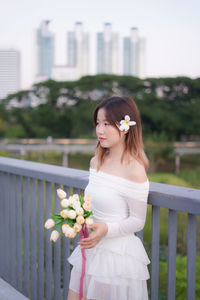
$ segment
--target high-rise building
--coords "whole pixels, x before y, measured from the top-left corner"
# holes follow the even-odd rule
[[[83,24],[80,22],[76,22],[75,25],[74,31],[68,32],[67,33],[67,65],[70,67],[76,67],[78,71],[79,77],[90,74],[89,73],[89,35],[88,33],[83,31]]]
[[[138,76],[139,68],[138,69],[139,61],[139,40],[138,29],[135,27],[134,27],[132,28],[131,29],[130,39],[131,43],[131,72],[133,76]]]
[[[138,77],[141,78],[145,78],[145,70],[146,54],[146,39],[144,37],[140,37],[142,38],[139,38],[139,64]]]
[[[20,90],[21,67],[21,59],[20,52],[14,49],[0,49],[0,99],[6,98],[5,97],[9,94],[14,93]]]
[[[104,26],[104,31],[102,32],[97,33],[97,72],[98,74],[102,73],[107,74],[118,74],[119,64],[118,65],[119,49],[119,38],[117,33],[112,32],[112,27],[110,23],[105,23]]]
[[[129,37],[124,37],[123,42],[123,74],[126,75],[130,75],[131,73],[131,42]]]
[[[136,27],[132,27],[134,28],[131,28],[130,37],[125,37],[123,40],[123,74],[126,75],[130,75],[143,78],[144,77],[145,61],[145,39],[139,37],[138,30]]]
[[[38,60],[38,67],[37,76],[42,76],[47,78],[51,78],[52,66],[53,68],[54,62],[54,36],[52,32],[51,33],[48,27],[50,22],[51,21],[46,20],[42,22],[37,32],[37,40],[38,56],[37,54]]]
[[[99,32],[98,34],[97,32],[97,73],[101,74],[105,73],[104,66],[104,36],[103,32]]]

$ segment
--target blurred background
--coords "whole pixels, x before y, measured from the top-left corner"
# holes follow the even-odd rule
[[[5,156],[87,170],[95,147],[95,133],[92,122],[92,113],[99,100],[112,95],[131,96],[135,100],[141,113],[145,151],[150,161],[148,176],[151,181],[200,189],[200,37],[199,33],[200,23],[199,13],[200,9],[200,2],[195,0],[160,1],[130,0],[106,1],[76,0],[42,1],[36,0],[6,1],[0,0],[0,155]],[[177,288],[177,299],[183,299],[186,287],[183,278],[186,274],[186,238],[185,217],[182,212],[179,217],[179,228],[177,250],[178,255]],[[166,299],[165,287],[167,278],[167,214],[163,208],[161,217],[160,280],[160,299]],[[151,228],[149,212],[144,233],[147,248],[150,252],[150,232]],[[199,279],[195,289],[200,293]],[[200,258],[198,257],[197,264],[200,268]]]

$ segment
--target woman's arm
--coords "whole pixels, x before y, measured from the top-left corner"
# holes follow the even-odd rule
[[[129,217],[123,220],[124,221],[117,222],[95,223],[87,227],[89,228],[93,228],[95,231],[91,233],[88,238],[85,238],[79,242],[80,246],[87,249],[92,248],[101,240],[103,236],[110,238],[123,235],[132,234],[143,229],[145,223],[147,207],[148,190],[148,184],[147,187],[145,186],[144,190],[139,191],[135,190],[135,194],[131,196],[127,195],[126,199],[129,211]]]
[[[134,188],[130,195],[130,191],[124,198],[127,204],[129,215],[125,220],[118,222],[108,222],[106,223],[108,227],[107,237],[112,237],[130,234],[142,230],[145,224],[146,215],[147,207],[147,202],[149,191],[149,184],[144,166],[139,163],[139,162],[135,160],[128,166],[127,173],[130,179],[131,180],[138,183],[140,188]]]
[[[129,217],[122,221],[118,222],[106,222],[106,223],[108,227],[108,231],[106,235],[108,237],[113,237],[125,235],[133,233],[142,230],[145,224],[146,215],[147,207],[148,189],[142,191],[137,196],[137,193],[131,197],[127,196],[125,200],[126,200],[129,211]]]

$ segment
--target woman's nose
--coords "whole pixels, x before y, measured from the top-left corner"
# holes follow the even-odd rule
[[[104,131],[103,127],[104,126],[101,125],[97,126],[96,130],[98,134],[102,134]]]

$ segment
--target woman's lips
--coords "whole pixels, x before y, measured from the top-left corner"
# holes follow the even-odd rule
[[[99,141],[103,141],[107,139],[105,138],[99,137]]]

